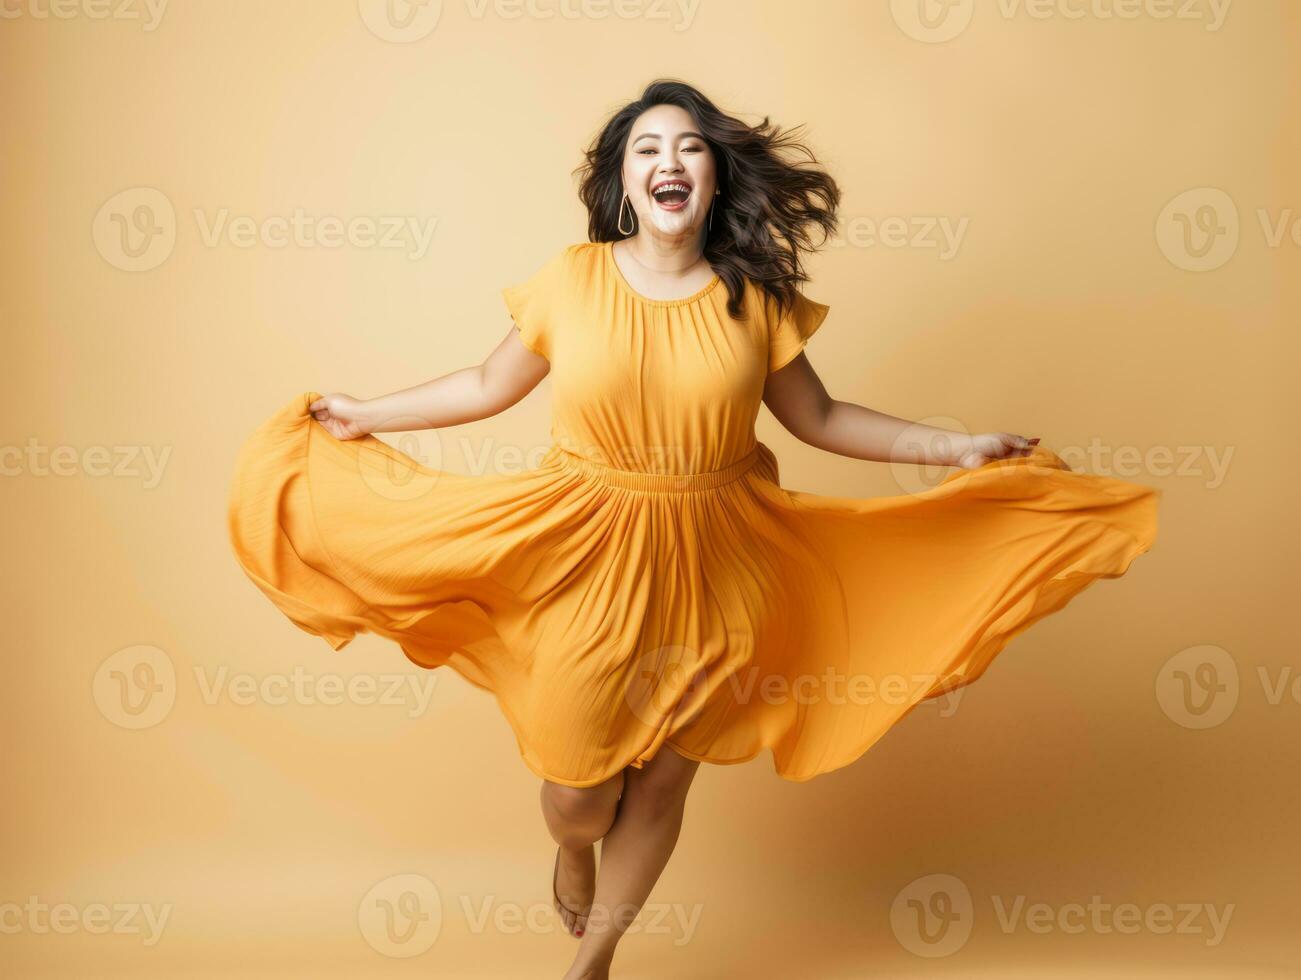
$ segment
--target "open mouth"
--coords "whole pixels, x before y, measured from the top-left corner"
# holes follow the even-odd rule
[[[667,181],[655,186],[652,190],[652,196],[656,203],[662,208],[669,211],[678,211],[684,207],[690,196],[692,187],[684,181]]]

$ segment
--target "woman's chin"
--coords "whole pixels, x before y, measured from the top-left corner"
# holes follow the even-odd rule
[[[689,207],[679,211],[667,211],[655,205],[652,214],[652,222],[658,230],[666,234],[679,235],[693,227],[694,222]]]

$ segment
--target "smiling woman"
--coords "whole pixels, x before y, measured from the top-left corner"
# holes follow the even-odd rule
[[[934,428],[829,398],[804,352],[830,311],[797,289],[811,231],[834,229],[838,187],[823,170],[786,161],[789,135],[733,120],[685,83],[658,81],[612,118],[592,145],[579,194],[589,207],[589,240],[558,248],[529,276],[501,290],[514,326],[487,362],[372,401],[308,392],[290,400],[242,449],[228,509],[232,541],[248,575],[294,622],[340,649],[365,630],[393,639],[416,665],[451,668],[494,696],[528,766],[541,780],[542,812],[558,848],[551,881],[557,910],[583,943],[569,980],[604,977],[626,923],[592,910],[640,909],[673,850],[697,766],[738,764],[770,751],[777,774],[798,783],[853,763],[917,706],[974,682],[1010,640],[1099,579],[1119,577],[1155,541],[1157,490],[1071,471],[1051,450],[1013,432],[970,434]],[[453,425],[495,414],[551,373],[552,442],[540,464],[523,472],[468,476],[427,468],[375,438],[373,432]],[[803,441],[849,457],[956,467],[938,486],[885,498],[828,497],[782,487],[776,455],[755,437],[762,404]],[[603,840],[598,877],[593,844]]]
[[[803,252],[825,242],[835,230],[841,191],[833,178],[818,166],[813,152],[799,140],[799,128],[784,131],[767,119],[752,127],[723,112],[694,87],[670,79],[650,83],[640,98],[613,115],[585,153],[585,161],[576,172],[581,176],[579,196],[588,209],[588,236],[593,241],[628,239],[618,257],[632,260],[621,268],[638,292],[662,299],[692,291],[716,275],[726,284],[728,315],[739,320],[746,281],[755,282],[783,316],[794,307],[799,285],[807,280],[802,263]],[[823,239],[815,244],[812,233],[821,230]]]

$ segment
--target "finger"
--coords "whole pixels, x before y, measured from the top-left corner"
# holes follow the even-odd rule
[[[309,404],[309,411],[316,412],[325,406],[325,398],[318,398]]]

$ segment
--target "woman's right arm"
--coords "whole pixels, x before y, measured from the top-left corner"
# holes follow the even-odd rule
[[[519,401],[535,387],[550,370],[549,361],[522,344],[517,328],[513,325],[507,335],[482,363],[460,369],[416,386],[367,400],[356,399],[341,393],[325,395],[310,406],[313,417],[337,438],[345,440],[376,432],[406,431],[449,426],[475,421],[497,414]]]

